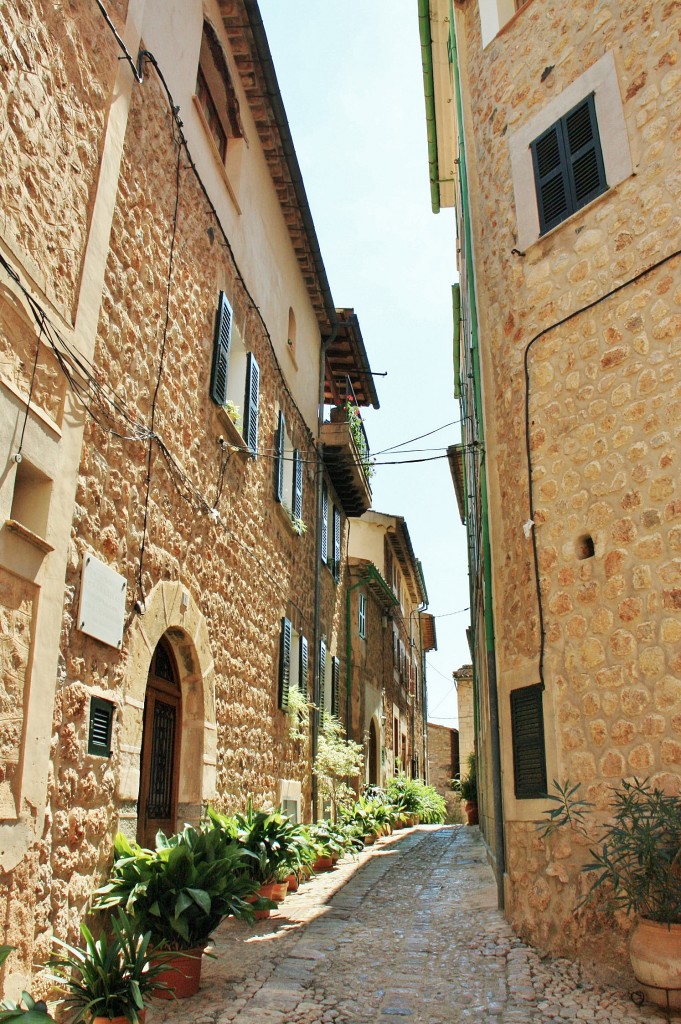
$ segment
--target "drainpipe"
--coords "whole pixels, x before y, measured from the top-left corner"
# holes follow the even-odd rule
[[[436,120],[434,90],[434,81],[430,19],[429,0],[418,0],[419,31],[420,35],[424,94],[426,111],[427,137],[431,201],[432,213],[440,213],[439,171],[438,165]]]
[[[314,624],[313,630],[314,638],[314,666],[313,702],[319,709],[322,682],[320,678],[321,608],[321,533],[324,466],[324,445],[320,442],[324,413],[326,352],[338,334],[339,324],[334,311],[331,333],[326,339],[322,339],[320,350],[320,363],[318,409],[316,488],[315,561]],[[315,710],[312,716],[312,765],[317,755],[319,734],[319,711]],[[316,776],[312,772],[312,820],[318,820],[318,788]]]
[[[476,298],[474,279],[474,255],[468,198],[468,180],[467,157],[463,128],[463,105],[456,35],[452,27],[452,53],[459,131],[460,171],[465,253],[470,271],[468,275],[468,294],[470,314],[470,328],[475,410],[482,455],[480,463],[480,484],[484,577],[484,593],[485,653],[487,670],[492,778],[497,891],[499,908],[504,909],[505,845],[501,775],[501,757],[499,703],[496,671],[490,537],[486,465],[484,459],[484,429]],[[472,605],[472,619],[476,613]],[[427,0],[418,1],[427,4]]]

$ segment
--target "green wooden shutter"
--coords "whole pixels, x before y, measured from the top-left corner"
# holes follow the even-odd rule
[[[337,657],[333,657],[332,662],[332,693],[331,698],[332,712],[334,716],[339,717],[340,697],[340,662]]]
[[[288,706],[288,702],[290,685],[290,671],[292,636],[292,624],[285,616],[281,622],[280,649],[279,672],[279,688],[278,703],[280,709],[286,710]]]
[[[91,697],[88,743],[88,754],[106,757],[111,757],[111,746],[114,704],[107,700],[97,697]]]
[[[319,710],[321,715],[323,716],[325,701],[325,685],[326,663],[326,645],[324,641],[320,641],[319,662]]]
[[[547,786],[543,714],[542,687],[538,684],[511,691],[510,695],[515,795],[517,799],[531,799],[547,796]]]
[[[232,322],[233,316],[231,307],[224,292],[220,292],[215,324],[210,386],[210,397],[218,406],[224,406],[227,401],[227,386]]]
[[[326,483],[323,483],[322,490],[322,508],[321,531],[321,546],[320,557],[323,562],[327,564],[328,530],[328,491]]]
[[[563,132],[570,158],[571,180],[572,192],[575,210],[579,209],[603,192],[607,187],[594,102],[593,93],[567,114],[562,120]]]
[[[259,381],[260,373],[258,364],[253,354],[249,352],[247,358],[247,369],[243,424],[244,422],[244,439],[254,456],[257,456],[258,440],[258,415],[259,393]]]
[[[334,554],[334,576],[337,582],[340,578],[341,568],[341,514],[339,509],[334,506],[333,511],[333,532]]]
[[[531,144],[539,211],[540,229],[542,234],[558,224],[573,212],[568,177],[567,161],[562,131],[558,121]]]
[[[280,409],[278,419],[278,424],[275,445],[275,458],[274,462],[275,476],[275,498],[280,504],[283,500],[284,486],[284,459],[285,437],[285,419],[282,411]]]
[[[308,685],[309,663],[308,641],[306,637],[301,635],[299,643],[299,688],[305,697],[308,698]]]
[[[299,450],[295,449],[293,453],[293,514],[296,519],[302,520],[303,516],[303,462]]]

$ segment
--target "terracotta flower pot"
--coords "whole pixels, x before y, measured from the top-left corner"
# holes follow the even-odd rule
[[[288,891],[288,884],[285,880],[284,882],[273,883],[271,886],[272,894],[269,898],[278,903],[284,900]]]
[[[638,918],[630,939],[630,957],[635,976],[648,1000],[668,1010],[681,1010],[681,924],[668,925],[642,918]]]
[[[203,946],[179,953],[175,956],[163,957],[164,968],[157,976],[157,982],[164,984],[167,988],[154,990],[154,997],[165,999],[170,999],[174,996],[179,999],[190,997],[198,992],[201,974],[203,951]]]
[[[375,833],[370,833],[363,836],[363,840],[366,847],[374,844],[377,838]]]
[[[289,892],[296,892],[299,887],[299,882],[297,876],[293,873],[287,877],[286,882]]]
[[[113,1018],[98,1016],[92,1019],[92,1024],[130,1024],[129,1018],[125,1016],[117,1016]],[[141,1010],[138,1015],[141,1022],[144,1022],[146,1015],[146,1010]]]
[[[464,808],[467,818],[467,825],[479,825],[478,808],[477,802],[468,801],[464,803]]]
[[[330,871],[333,867],[333,861],[332,857],[318,857],[312,866],[315,872]]]
[[[254,920],[267,920],[270,916],[270,908],[264,908],[266,909],[254,910]],[[255,903],[259,896],[264,895],[270,899],[269,895],[265,894],[259,889],[257,893],[244,897],[244,902],[249,903]]]

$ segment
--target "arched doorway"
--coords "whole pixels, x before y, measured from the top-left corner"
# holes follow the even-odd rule
[[[379,750],[377,729],[373,717],[370,722],[369,733],[368,783],[371,785],[379,785],[380,781],[379,774]]]
[[[145,696],[140,770],[137,839],[142,846],[154,846],[155,835],[159,829],[170,835],[176,831],[177,814],[178,771],[180,763],[180,746],[182,715],[182,706],[179,676],[173,652],[168,641],[161,637],[152,657]]]

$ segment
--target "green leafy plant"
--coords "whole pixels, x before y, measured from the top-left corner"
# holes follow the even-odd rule
[[[364,770],[364,751],[362,746],[346,738],[345,731],[337,716],[324,712],[319,736],[317,753],[313,766],[313,772],[317,776],[320,794],[331,804],[332,819],[336,820],[339,806],[343,803],[355,798],[355,790],[349,785],[349,781],[358,779]]]
[[[95,910],[108,910],[123,907],[143,931],[151,931],[153,942],[167,949],[183,950],[204,946],[220,922],[229,915],[252,921],[253,906],[244,900],[256,890],[250,869],[251,855],[220,830],[212,828],[198,830],[187,825],[183,832],[169,838],[159,831],[155,850],[145,850],[119,833],[115,840],[115,858],[109,880],[94,893],[93,906]]]
[[[681,924],[681,798],[665,793],[645,780],[622,781],[622,785],[613,791],[613,820],[603,828],[598,847],[590,850],[593,861],[584,866],[584,871],[598,873],[586,899],[603,887],[608,905],[660,923]]]
[[[214,829],[223,833],[239,845],[248,855],[246,866],[250,876],[258,886],[277,880],[285,870],[285,876],[300,869],[306,863],[310,863],[309,841],[303,826],[296,823],[278,809],[269,811],[255,809],[250,798],[245,813],[237,813],[227,816],[209,808],[208,817]]]
[[[63,1002],[70,1024],[90,1021],[97,1017],[109,1018],[124,1017],[132,1024],[140,1024],[140,1015],[155,989],[164,987],[157,977],[166,967],[163,956],[151,944],[151,931],[141,933],[136,924],[120,909],[111,922],[113,936],[108,938],[105,933],[96,939],[84,923],[80,927],[84,943],[82,947],[73,946],[59,939],[54,940],[61,949],[61,954],[55,954],[48,962],[49,976],[64,994]]]
[[[234,425],[239,429],[240,423],[240,409],[237,403],[228,399],[223,408],[224,408],[227,415]]]
[[[477,803],[478,798],[477,781],[477,765],[475,752],[471,752],[468,757],[468,772],[464,775],[460,774],[451,781],[452,789],[460,795],[462,800],[473,803]]]
[[[375,465],[369,454],[369,450],[364,430],[360,411],[357,405],[350,401],[347,401],[344,406],[351,435],[356,449],[359,455],[363,470],[368,480],[372,478],[375,472]]]
[[[586,812],[593,807],[592,803],[579,799],[577,795],[581,787],[580,783],[572,785],[568,779],[562,784],[554,779],[552,784],[557,794],[548,794],[547,798],[557,805],[545,813],[549,820],[547,824],[537,826],[540,830],[540,838],[546,838],[562,828],[568,827],[584,836],[588,835],[586,816]]]
[[[309,729],[310,713],[314,706],[300,687],[291,685],[288,695],[288,703],[286,711],[289,719],[288,728],[289,739],[300,740],[305,738],[308,734]]]
[[[48,1014],[46,1003],[42,1000],[35,1001],[29,993],[23,991],[19,1003],[8,999],[0,1003],[0,1021],[4,1024],[46,1024],[55,1020]],[[15,948],[10,945],[0,945],[0,967]]]

